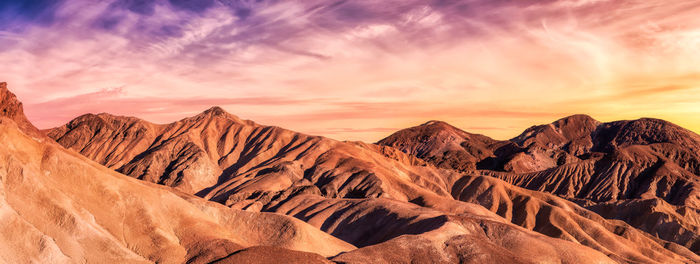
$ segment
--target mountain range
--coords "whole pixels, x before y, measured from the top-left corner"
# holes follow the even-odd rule
[[[133,117],[88,113],[54,129],[38,130],[25,118],[21,104],[3,82],[0,86],[0,181],[0,216],[7,224],[0,228],[0,260],[9,263],[41,262],[62,263],[90,262],[155,263],[442,263],[700,263],[700,135],[659,119],[645,119],[604,123],[584,115],[570,116],[545,125],[533,126],[509,141],[466,132],[439,120],[398,131],[374,144],[342,141],[300,133],[241,119],[217,107],[169,124],[156,124]]]

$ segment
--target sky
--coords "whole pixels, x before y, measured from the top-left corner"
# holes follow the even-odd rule
[[[123,0],[101,1],[75,0],[0,0],[0,78],[24,103],[26,115],[39,128],[57,127],[82,114],[103,112],[137,117],[157,123],[166,123],[197,114],[215,104],[244,119],[341,140],[377,141],[397,130],[438,119],[465,130],[499,139],[510,139],[532,125],[548,123],[565,116],[582,113],[603,121],[651,117],[665,119],[697,132],[700,127],[700,0],[517,0],[339,0],[268,1],[260,0]]]

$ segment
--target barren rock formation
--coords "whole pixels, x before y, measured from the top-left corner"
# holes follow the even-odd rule
[[[6,82],[0,82],[0,116],[6,117],[14,121],[21,130],[25,133],[31,136],[35,137],[39,137],[41,134],[35,126],[29,122],[24,114],[22,103],[17,99],[15,95],[8,90]]]
[[[276,264],[282,262],[290,264],[327,264],[334,263],[317,254],[289,250],[281,248],[277,248],[264,246],[256,246],[237,251],[229,255],[211,262],[215,264]]]
[[[129,117],[118,117],[105,114],[81,116],[64,126],[49,131],[48,135],[64,146],[118,171],[136,178],[175,187],[180,190],[221,202],[227,201],[232,194],[262,191],[279,191],[294,186],[311,184],[319,188],[323,195],[331,198],[342,197],[348,198],[385,197],[406,201],[416,198],[418,194],[428,192],[449,197],[449,192],[445,187],[442,172],[430,167],[418,166],[422,161],[384,147],[356,142],[341,142],[321,137],[302,134],[276,127],[259,125],[249,121],[243,121],[215,106],[196,116],[166,125],[157,125]]]
[[[549,261],[565,263],[614,263],[607,256],[587,247],[534,233],[511,224],[479,206],[462,204],[460,214],[454,215],[393,199],[336,199],[313,195],[296,195],[275,204],[276,211],[298,214],[312,225],[280,214],[242,211],[211,202],[169,187],[136,180],[113,171],[64,148],[44,137],[31,137],[10,118],[0,117],[0,156],[0,208],[4,225],[0,230],[0,256],[3,261],[13,263],[35,262],[68,263],[88,262],[107,263],[260,263],[282,261],[293,263],[328,263],[324,256],[343,263],[396,263],[397,257],[412,262],[427,260],[436,263],[451,263],[459,260],[466,263],[477,263],[487,259],[521,263]],[[359,144],[350,146],[368,151],[379,157],[409,166],[419,161],[380,147]],[[321,228],[360,245],[367,245],[362,251],[315,228],[323,218]],[[439,196],[435,191],[423,191],[426,201]],[[364,229],[366,235],[356,236],[352,230]],[[344,162],[322,159],[335,167]],[[269,184],[262,184],[264,192],[274,190]],[[305,199],[315,199],[314,204],[330,203],[320,208]],[[383,225],[394,226],[384,230]]]
[[[238,211],[203,202],[193,203],[185,200],[168,190],[138,182],[104,168],[81,157],[65,153],[60,147],[34,140],[21,133],[9,119],[3,119],[0,129],[0,140],[8,143],[0,147],[3,207],[5,211],[6,232],[2,232],[4,239],[3,245],[13,247],[4,249],[2,255],[5,260],[16,263],[34,259],[40,262],[68,261],[109,262],[121,261],[177,263],[185,261],[206,262],[247,246],[260,245],[280,246],[298,250],[315,251],[328,256],[352,249],[350,245],[329,236],[297,220],[275,215],[259,214]],[[258,229],[261,233],[250,231]]]
[[[662,240],[640,231],[621,221],[607,220],[593,212],[589,211],[570,201],[547,193],[528,190],[511,185],[501,180],[485,176],[469,176],[461,177],[453,186],[453,196],[457,199],[482,205],[513,223],[549,236],[577,242],[602,252],[619,262],[638,262],[647,263],[655,261],[665,263],[680,261],[688,261],[695,262],[700,261],[700,257],[684,247]],[[668,254],[669,250],[676,254]]]
[[[576,244],[551,238],[515,227],[503,219],[481,207],[466,205],[460,214],[447,214],[440,211],[390,199],[381,198],[369,199],[329,199],[316,195],[306,194],[291,197],[274,206],[273,211],[297,217],[339,238],[352,243],[362,249],[339,255],[334,261],[360,263],[480,263],[486,259],[499,260],[511,263],[549,261],[568,263],[582,262],[609,261],[603,254]],[[543,250],[537,254],[533,254],[520,250],[530,245],[536,245]],[[561,254],[568,251],[572,254]]]
[[[494,155],[493,150],[504,144],[503,143],[485,136],[477,134],[472,134],[458,129],[442,121],[431,121],[422,125],[406,129],[393,134],[379,142],[378,144],[394,147],[404,152],[409,153],[441,168],[454,169],[460,171],[470,171],[476,169],[476,163]]]
[[[680,244],[695,252],[699,252],[700,214],[700,180],[698,168],[700,148],[700,136],[692,132],[662,120],[648,118],[636,120],[601,123],[585,115],[577,115],[558,120],[551,124],[531,127],[513,140],[489,144],[489,151],[479,151],[493,154],[480,160],[464,162],[476,163],[477,170],[468,173],[473,176],[491,176],[528,189],[551,193],[575,202],[608,218],[623,220],[635,227],[662,239]],[[443,137],[444,134],[465,134],[452,126],[442,125],[449,131],[433,134],[432,130],[419,127],[402,130],[379,142],[381,144],[396,147],[403,151],[434,163],[437,156],[428,151],[415,151],[432,147],[423,140],[434,135],[447,145],[463,145],[478,144],[481,140],[471,143],[469,137]],[[472,155],[474,149],[462,148],[463,155]],[[461,169],[466,165],[457,165],[453,169]]]
[[[260,245],[287,249],[313,252],[330,257],[355,248],[297,219],[275,214],[246,212],[232,209],[163,187],[127,177],[65,149],[46,137],[34,137],[32,129],[16,123],[14,119],[25,120],[20,114],[12,117],[0,116],[0,193],[0,208],[3,225],[0,229],[0,261],[10,263],[154,263],[207,263],[248,247]],[[21,113],[21,104],[3,105],[7,112]]]
[[[521,141],[499,141],[461,131],[442,122],[433,121],[419,127],[400,132],[381,142],[392,147],[352,142],[341,142],[241,120],[216,107],[199,115],[166,125],[158,125],[130,117],[119,117],[106,114],[82,116],[61,127],[48,131],[49,135],[65,146],[132,177],[166,185],[216,201],[236,209],[282,213],[300,219],[362,249],[335,257],[334,261],[363,261],[379,259],[390,262],[411,259],[418,261],[425,256],[440,262],[492,260],[527,261],[509,248],[503,249],[503,237],[490,237],[490,246],[474,245],[474,240],[483,240],[484,230],[453,235],[424,235],[446,233],[445,226],[458,226],[460,230],[471,230],[477,218],[500,223],[499,230],[513,228],[508,221],[557,239],[569,240],[599,251],[619,262],[694,262],[700,259],[688,249],[663,241],[620,222],[610,221],[559,197],[522,189],[484,175],[504,172],[477,170],[480,165],[500,171],[512,167],[510,171],[538,169],[556,168],[557,164],[574,164],[582,159],[574,155],[581,151],[556,148],[578,138],[574,119],[589,120],[582,116],[561,120],[554,131],[565,131],[557,143],[533,141],[526,137]],[[426,244],[445,243],[451,246],[420,251],[416,246]],[[479,249],[480,254],[466,256],[460,255],[465,248]],[[532,161],[518,160],[518,151],[527,151],[537,155],[524,154]],[[557,255],[541,256],[548,259],[571,260]],[[585,140],[579,140],[582,147],[571,147],[588,150]],[[524,236],[542,236],[522,230]],[[393,253],[374,250],[391,248]],[[568,155],[562,162],[558,155]]]

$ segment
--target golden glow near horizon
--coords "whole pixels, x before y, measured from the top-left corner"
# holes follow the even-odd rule
[[[68,1],[38,13],[52,16],[49,22],[18,16],[12,26],[0,30],[1,79],[25,102],[25,113],[41,128],[56,126],[88,111],[137,116],[153,122],[169,122],[197,113],[215,104],[244,119],[343,140],[376,141],[396,130],[434,120],[442,120],[466,130],[500,139],[512,138],[531,125],[547,123],[571,114],[586,113],[601,121],[650,117],[665,119],[692,130],[700,130],[700,1],[512,1],[482,1],[442,1],[349,1],[335,6],[324,1],[288,1],[253,3],[233,7],[217,2],[205,7],[181,7],[163,0],[139,10],[125,4]]]

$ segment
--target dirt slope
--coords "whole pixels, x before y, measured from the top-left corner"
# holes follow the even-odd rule
[[[23,120],[21,105],[6,89],[0,88],[0,95],[15,100],[3,100],[5,110],[0,117],[0,188],[0,218],[4,224],[0,228],[0,262],[9,263],[181,263],[206,263],[245,248],[258,245],[312,252],[325,256],[332,256],[356,248],[296,219],[276,214],[239,211],[161,186],[147,183],[119,174],[76,153],[68,151],[48,138],[35,134],[33,127],[16,123]]]
[[[326,263],[325,256],[351,263],[367,263],[367,257],[374,263],[394,263],[387,255],[398,251],[357,251],[355,247],[332,236],[307,223],[281,214],[240,211],[168,187],[141,181],[120,174],[62,147],[43,136],[28,136],[31,132],[4,115],[0,117],[0,171],[0,215],[5,224],[0,231],[0,254],[2,262],[13,263],[49,262],[54,263],[207,263],[211,262],[226,263],[287,261],[293,263]],[[415,253],[423,243],[402,244],[407,240],[435,245],[429,253],[415,256],[413,260],[428,259],[442,263],[451,263],[457,260],[474,263],[479,261],[470,255],[475,249],[492,258],[517,263],[529,263],[537,261],[612,263],[605,255],[583,246],[543,236],[510,224],[481,207],[465,204],[459,219],[446,221],[446,215],[432,209],[415,210],[420,206],[393,199],[336,199],[320,196],[291,196],[296,201],[310,197],[325,202],[367,202],[369,206],[355,205],[349,207],[356,213],[323,221],[335,221],[332,233],[341,232],[341,236],[356,243],[389,248],[395,247]],[[383,236],[346,238],[356,228],[382,224],[397,226],[388,230]],[[375,146],[352,145],[396,162],[416,162],[413,158],[389,155],[394,153]],[[293,201],[286,200],[276,206],[278,211],[311,206],[307,201],[292,207]],[[412,221],[436,216],[438,221],[424,225],[412,226]],[[380,208],[389,208],[389,214],[372,214]],[[403,221],[378,221],[394,215]],[[538,254],[527,253],[533,246],[542,249]],[[432,191],[424,191],[427,197],[442,197]],[[323,159],[335,166],[342,162]],[[449,239],[450,247],[438,246]]]
[[[460,198],[468,203],[456,201],[455,184],[463,182],[464,172],[475,171],[477,161],[496,155],[488,149],[503,147],[504,143],[473,134],[454,132],[455,128],[440,122],[429,122],[427,131],[442,131],[445,127],[451,130],[444,138],[466,138],[476,140],[473,144],[452,144],[445,140],[427,137],[428,147],[420,147],[428,154],[446,151],[430,152],[434,148],[457,150],[465,146],[473,152],[465,157],[449,154],[429,161],[444,169],[436,168],[420,158],[403,153],[396,148],[355,142],[341,142],[241,120],[215,107],[196,116],[165,125],[157,125],[134,118],[113,116],[106,114],[81,116],[64,126],[48,131],[49,135],[63,145],[133,177],[166,185],[216,201],[236,209],[275,212],[296,217],[358,247],[370,247],[383,244],[393,245],[393,240],[418,234],[416,240],[425,241],[420,235],[439,229],[432,219],[485,217],[489,215],[505,224],[511,221],[524,227],[552,237],[574,241],[600,251],[620,262],[689,262],[697,257],[682,247],[664,246],[664,242],[625,226],[619,226],[582,208],[574,211],[537,204],[549,209],[531,211],[512,201],[521,212],[540,219],[539,225],[526,225],[496,210],[483,199]],[[473,165],[444,170],[460,160],[469,160]],[[431,213],[401,218],[401,211],[422,212],[427,210]],[[628,228],[636,235],[624,237],[619,234],[619,228]],[[461,258],[455,254],[442,259],[449,262]],[[515,201],[533,194],[505,197]],[[510,189],[518,188],[503,182],[499,188]],[[506,219],[500,217],[471,203],[482,205]],[[561,221],[547,221],[561,216]],[[580,226],[570,231],[566,227]]]
[[[514,185],[537,191],[551,193],[575,202],[608,218],[622,220],[656,237],[679,244],[694,252],[700,252],[700,224],[700,179],[698,167],[700,160],[700,135],[663,120],[645,118],[637,120],[601,123],[586,115],[575,115],[558,120],[550,124],[531,127],[514,139],[483,145],[486,149],[477,152],[491,154],[475,161],[464,160],[478,169],[466,172],[473,176],[488,176],[498,178]],[[399,131],[378,143],[396,148],[434,163],[443,149],[425,151],[436,146],[424,142],[425,137],[446,145],[468,146],[485,142],[467,137],[447,137],[443,135],[469,135],[454,127],[443,124],[439,127],[434,122]],[[456,150],[470,156],[474,152],[473,148],[464,147]],[[467,165],[459,164],[452,169],[459,170]]]

